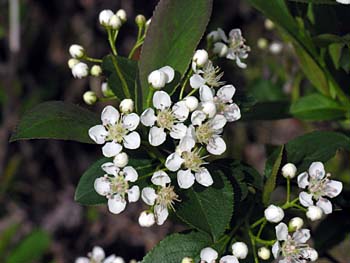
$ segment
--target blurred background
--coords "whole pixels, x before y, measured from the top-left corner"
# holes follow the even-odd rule
[[[82,44],[91,57],[101,58],[109,52],[107,37],[98,22],[98,14],[103,9],[126,9],[128,20],[121,30],[117,46],[121,54],[127,55],[134,43],[137,32],[134,17],[140,13],[150,18],[157,1],[117,0],[9,0],[0,0],[0,205],[0,262],[15,263],[38,262],[73,262],[76,257],[86,255],[95,244],[104,247],[108,255],[113,253],[126,259],[142,259],[143,255],[168,233],[183,229],[180,223],[168,221],[164,226],[147,229],[139,227],[137,219],[142,207],[141,203],[129,205],[127,211],[117,216],[110,214],[105,207],[84,207],[74,202],[74,191],[81,175],[100,155],[100,148],[93,145],[85,145],[72,142],[37,140],[8,143],[10,135],[23,112],[44,101],[53,100],[63,100],[72,102],[99,112],[104,105],[100,103],[93,106],[84,105],[82,94],[89,89],[101,94],[100,87],[103,79],[96,78],[74,79],[66,63],[69,58],[68,49],[71,44]],[[221,27],[227,32],[233,28],[240,28],[252,50],[246,62],[249,68],[244,70],[227,61],[221,65],[225,72],[224,79],[235,86],[239,96],[250,94],[256,98],[267,101],[286,100],[299,94],[293,93],[293,85],[304,85],[297,59],[292,47],[281,39],[273,24],[243,0],[216,0],[208,31]],[[248,115],[246,119],[231,125],[225,135],[230,144],[227,155],[244,161],[252,165],[259,171],[263,171],[266,158],[269,152],[269,145],[280,145],[306,132],[316,129],[335,129],[332,123],[307,124],[291,118],[273,121],[249,121]],[[328,166],[349,188],[349,155],[341,153]],[[321,262],[350,262],[349,236],[341,244],[332,248]],[[350,32],[349,25],[339,24],[338,33]],[[244,102],[249,105],[249,95]]]

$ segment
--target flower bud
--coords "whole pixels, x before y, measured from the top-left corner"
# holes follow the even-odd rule
[[[220,40],[220,35],[218,31],[214,31],[210,32],[207,36],[207,40],[209,41],[216,42]]]
[[[78,64],[80,61],[78,59],[72,58],[68,60],[68,65],[71,70],[76,64]]]
[[[84,62],[80,62],[73,66],[72,71],[72,75],[76,78],[80,79],[84,77],[88,76],[89,72],[89,70],[87,64],[83,63]]]
[[[271,254],[270,250],[269,249],[265,247],[261,247],[260,249],[259,247],[258,254],[259,258],[261,258],[263,260],[268,260],[270,258]]]
[[[248,253],[248,249],[247,245],[243,242],[235,242],[232,246],[232,252],[233,256],[234,256],[239,259],[245,259],[247,257]]]
[[[118,16],[122,23],[125,23],[127,19],[127,15],[124,9],[119,9],[116,13],[117,17]]]
[[[269,50],[271,53],[276,55],[280,54],[283,48],[283,45],[280,43],[278,42],[274,42],[270,44]]]
[[[317,260],[318,258],[318,252],[314,249],[310,249],[309,252],[309,259],[313,262]]]
[[[323,213],[321,208],[320,208],[316,206],[309,206],[307,212],[306,211],[306,216],[312,221],[316,221],[322,218]]]
[[[95,104],[98,98],[97,97],[96,93],[92,91],[88,91],[83,94],[83,99],[86,104],[91,105]]]
[[[114,95],[113,91],[112,91],[108,85],[108,83],[107,82],[103,82],[101,85],[101,89],[103,96],[108,97],[113,97]]]
[[[108,23],[109,26],[113,29],[119,30],[122,25],[122,21],[121,20],[117,15],[113,15],[110,19]]]
[[[218,252],[213,249],[209,247],[205,247],[207,248],[202,249],[200,253],[200,257],[202,261],[207,262],[215,262],[215,261],[218,257]]]
[[[292,232],[296,231],[302,228],[302,227],[304,223],[303,219],[299,217],[296,217],[292,218],[289,222],[289,230]]]
[[[146,21],[146,19],[144,15],[140,14],[135,17],[135,22],[139,27],[143,27],[145,25]]]
[[[181,263],[194,263],[194,260],[193,259],[189,257],[186,257],[182,259]]]
[[[94,188],[96,192],[100,195],[105,196],[109,193],[111,189],[110,186],[110,182],[105,177],[102,177],[95,179],[94,184]]]
[[[122,100],[119,106],[120,111],[123,113],[129,113],[133,111],[134,109],[134,103],[132,99],[126,99]]]
[[[115,263],[125,263],[124,259],[121,257],[115,257],[112,262]],[[107,258],[106,260],[103,262],[107,262]]]
[[[193,96],[188,96],[190,97],[186,97],[182,100],[186,103],[185,104],[190,111],[191,112],[197,109],[198,105],[199,105],[198,100],[197,98]]]
[[[102,74],[102,70],[101,66],[97,65],[93,65],[90,71],[90,74],[95,77],[98,77]]]
[[[83,47],[80,45],[75,44],[71,45],[69,49],[69,54],[70,52],[71,57],[76,58],[82,58],[84,55],[85,51]]]
[[[116,166],[121,168],[126,166],[128,163],[128,155],[124,152],[122,152],[118,154],[114,157],[114,161],[113,161]]]
[[[282,168],[282,175],[286,178],[294,178],[296,174],[297,170],[296,166],[292,163],[289,163],[285,164]]]
[[[276,223],[280,222],[284,217],[284,213],[283,209],[279,207],[274,205],[270,205],[269,207],[265,209],[264,213],[265,217],[269,222]]]
[[[216,107],[215,103],[211,101],[209,101],[201,103],[201,107],[203,112],[207,114],[209,118],[213,118],[215,116],[216,112]]]
[[[153,88],[158,89],[160,89],[164,87],[168,80],[168,78],[166,74],[162,71],[158,70],[155,70],[149,74],[148,79],[149,84],[151,84]]]
[[[218,42],[214,44],[213,52],[220,57],[225,57],[227,55],[228,51],[228,46],[226,44],[219,42]]]
[[[193,62],[195,62],[197,66],[201,67],[205,65],[208,62],[209,56],[206,50],[202,49],[196,51],[193,57]]]
[[[259,38],[257,42],[258,49],[259,48],[263,50],[265,50],[267,48],[268,44],[268,43],[267,39],[263,38]]]
[[[155,217],[153,213],[152,212],[144,211],[140,214],[138,221],[140,226],[145,227],[150,227],[155,224]]]
[[[109,10],[104,10],[100,12],[99,17],[99,21],[101,25],[105,26],[109,26],[109,22],[111,18],[114,14],[113,11]]]
[[[267,30],[272,30],[273,29],[275,25],[274,24],[270,19],[266,19],[264,25]]]

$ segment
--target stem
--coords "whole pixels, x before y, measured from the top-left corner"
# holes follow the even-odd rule
[[[253,250],[254,261],[255,263],[259,263],[258,257],[257,256],[255,242],[255,238],[250,229],[249,228],[248,226],[248,230],[249,236]]]
[[[84,59],[90,62],[101,63],[104,61],[101,59],[92,58],[87,56],[85,56],[81,59]]]
[[[114,41],[114,37],[112,35],[112,30],[109,28],[107,28],[108,38],[109,43],[112,50],[112,53],[116,56],[118,55],[115,45]]]
[[[98,100],[103,102],[108,101],[115,100],[119,100],[119,98],[115,96],[112,97],[100,98]]]
[[[262,232],[267,223],[266,219],[261,225],[259,230],[257,234],[257,238],[260,238]]]
[[[155,91],[155,89],[151,86],[149,86],[149,92],[147,97],[146,106],[149,107],[150,107],[153,95]]]
[[[134,46],[130,52],[128,56],[129,59],[131,59],[138,48],[143,44],[143,40],[138,41],[140,42],[136,42]]]
[[[188,97],[192,95],[198,90],[200,89],[198,87],[197,89],[193,89],[189,94],[188,93],[186,97]]]
[[[290,184],[290,177],[287,177],[287,198],[286,203],[290,203],[290,194],[291,190],[290,187],[291,189]]]
[[[179,96],[180,100],[182,100],[185,89],[187,84],[190,77],[193,72],[192,67],[188,72],[185,79],[183,84],[181,88],[180,97]]]
[[[250,228],[253,229],[265,221],[267,220],[265,219],[267,218],[263,217],[261,218],[252,224]]]
[[[122,86],[123,91],[126,98],[131,98],[131,97],[127,83],[119,67],[117,60],[115,56],[112,56],[112,60],[115,70],[117,74],[120,79]]]

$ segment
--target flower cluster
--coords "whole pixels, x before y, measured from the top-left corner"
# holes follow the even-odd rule
[[[99,246],[95,246],[91,252],[89,252],[87,257],[78,257],[75,261],[75,263],[125,263],[124,259],[120,257],[113,255],[106,257],[104,250],[100,247]],[[137,261],[132,261],[129,263],[135,262]]]
[[[232,246],[232,255],[227,255],[220,258],[219,263],[239,263],[239,259],[244,259],[247,257],[248,253],[248,249],[247,245],[243,242],[235,242]],[[217,251],[210,247],[205,247],[207,248],[202,249],[200,253],[201,263],[215,263],[219,256]]]

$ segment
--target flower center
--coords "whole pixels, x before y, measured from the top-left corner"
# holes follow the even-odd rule
[[[196,172],[200,170],[200,166],[204,163],[201,157],[200,158],[199,150],[195,151],[196,150],[189,152],[184,152],[182,153],[182,157],[184,160],[184,165],[186,168]]]
[[[281,250],[282,250],[282,254],[284,257],[288,257],[292,259],[297,260],[299,260],[295,262],[300,262],[299,259],[302,255],[302,251],[309,248],[310,247],[306,244],[302,244],[298,243],[290,236],[289,235],[287,239],[283,244]]]
[[[127,134],[127,129],[124,128],[122,124],[122,123],[119,122],[114,125],[109,125],[107,128],[109,135],[107,136],[107,140],[114,140],[120,143],[123,141],[123,137]]]
[[[109,178],[110,182],[111,193],[114,194],[120,194],[121,196],[125,196],[129,188],[129,184],[128,183],[125,179],[123,175],[121,174],[122,172],[116,177],[111,177]]]
[[[195,132],[196,137],[199,143],[209,144],[208,143],[210,139],[211,139],[214,134],[214,132],[212,128],[211,127],[208,122],[198,127],[197,128]]]
[[[326,177],[320,180],[316,178],[312,177],[310,177],[310,183],[308,188],[310,192],[316,200],[325,195],[325,190],[329,181],[328,176],[329,178],[330,174],[327,174]]]
[[[212,87],[218,87],[220,86],[225,83],[219,80],[223,77],[223,72],[220,73],[220,68],[218,67],[214,67],[211,62],[207,63],[203,70],[203,77],[208,85]]]
[[[174,124],[175,119],[170,109],[164,109],[166,110],[159,111],[157,117],[157,123],[159,127],[164,128],[170,130]]]
[[[165,186],[167,187],[163,187],[158,191],[157,203],[158,204],[162,206],[170,208],[174,210],[174,206],[173,206],[175,201],[181,201],[178,199],[178,195],[177,195],[174,190],[174,186]]]

